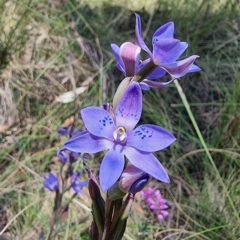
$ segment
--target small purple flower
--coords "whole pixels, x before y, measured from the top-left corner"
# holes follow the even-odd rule
[[[139,15],[135,13],[136,17],[135,41],[138,46],[149,54],[150,58],[146,60],[141,63],[141,68],[147,64],[152,61],[158,67],[146,78],[151,79],[156,79],[161,77],[168,72],[174,79],[179,78],[190,72],[197,72],[201,70],[199,67],[194,64],[194,61],[200,56],[194,55],[180,61],[176,61],[183,53],[187,49],[188,45],[186,42],[181,42],[180,40],[173,38],[174,30],[174,23],[170,22],[165,24],[156,30],[152,38],[153,52],[151,52],[145,43],[142,36],[141,29],[141,19]]]
[[[78,152],[95,153],[109,149],[104,158],[101,164],[99,177],[101,186],[104,191],[108,190],[119,178],[123,171],[125,163],[124,156],[136,167],[159,180],[163,182],[169,182],[169,177],[165,170],[158,160],[151,152],[162,150],[172,144],[175,140],[174,136],[166,130],[156,125],[146,124],[134,128],[140,119],[142,110],[142,93],[139,84],[134,82],[130,83],[117,105],[114,113],[115,118],[107,111],[100,107],[89,107],[82,110],[81,115],[87,131],[83,133],[74,135],[70,140],[65,143],[65,148],[71,151]]]
[[[80,172],[75,173],[73,172],[70,173],[71,179],[71,186],[74,191],[76,194],[83,193],[82,190],[82,188],[87,186],[87,183],[85,182],[80,182],[80,178],[81,174]]]
[[[58,179],[54,174],[50,173],[49,173],[48,177],[45,177],[44,175],[44,187],[51,191],[58,191],[59,189],[59,183]]]
[[[79,158],[79,153],[72,152],[64,148],[60,149],[57,153],[57,155],[59,159],[62,163],[63,164],[65,164],[70,161],[71,163],[72,161],[72,163],[77,161]]]
[[[169,215],[168,210],[167,212],[168,207],[166,203],[166,201],[161,195],[159,190],[154,190],[154,189],[149,187],[148,189],[144,190],[141,192],[141,196],[145,203],[145,204],[149,206],[152,211],[156,214],[158,219],[160,222]]]

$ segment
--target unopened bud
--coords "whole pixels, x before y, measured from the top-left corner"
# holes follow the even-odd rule
[[[127,193],[129,192],[134,194],[142,190],[150,180],[150,176],[146,173],[144,172],[132,165],[128,165],[121,176],[119,183],[119,187],[123,192]]]

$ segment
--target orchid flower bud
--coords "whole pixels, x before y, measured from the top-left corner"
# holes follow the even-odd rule
[[[126,192],[135,193],[141,191],[146,185],[149,181],[150,180],[150,176],[146,173],[144,172],[132,165],[130,165],[126,167],[126,168],[123,172],[120,179],[119,183],[119,187],[122,191],[128,193]]]

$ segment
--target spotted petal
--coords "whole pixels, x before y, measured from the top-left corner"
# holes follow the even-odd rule
[[[158,160],[154,155],[150,153],[144,152],[137,150],[134,148],[130,147],[126,147],[124,150],[124,153],[130,162],[135,166],[141,170],[147,173],[151,176],[163,182],[168,183],[170,182],[169,178],[167,173],[161,164]]]
[[[120,126],[124,126],[127,131],[127,132],[132,130],[135,127],[139,120],[141,116],[142,108],[142,94],[141,89],[138,83],[134,82],[130,84],[129,84],[123,95],[120,100],[116,108],[115,114],[116,116],[116,123],[117,127]]]
[[[113,146],[113,142],[103,138],[99,138],[94,136],[89,133],[88,133],[78,136],[77,138],[76,136],[67,141],[64,146],[67,149],[70,151],[80,153],[80,152],[85,153],[95,153],[109,149]]]
[[[81,115],[84,122],[85,126],[90,133],[96,136],[106,138],[110,140],[113,140],[113,132],[116,128],[114,121],[110,113],[104,109],[99,107],[87,107],[81,111]]]
[[[194,62],[199,56],[195,55],[193,55],[183,60],[173,63],[166,64],[162,64],[161,67],[167,71],[171,76],[175,78],[179,78],[183,76],[188,73],[192,66]]]
[[[135,33],[135,41],[138,46],[145,51],[151,56],[152,56],[152,53],[151,52],[145,43],[142,36],[141,29],[141,19],[139,15],[135,13],[136,18]]]
[[[105,156],[102,162],[100,167],[100,171],[99,175],[100,185],[103,190],[103,191],[107,191],[118,179],[123,171],[124,165],[124,155],[119,151],[115,151],[113,148],[109,150],[109,151]]]
[[[159,151],[167,147],[173,143],[176,140],[174,136],[168,131],[158,126],[149,124],[145,124],[140,126],[135,129],[128,135],[127,142],[126,144],[133,147],[146,152],[152,152]]]

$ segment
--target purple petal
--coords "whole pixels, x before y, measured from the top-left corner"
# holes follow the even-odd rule
[[[166,71],[165,70],[160,68],[156,68],[147,78],[148,79],[155,79],[153,80],[160,78],[166,74]]]
[[[113,119],[110,113],[104,109],[100,107],[90,107],[86,108],[81,111],[81,115],[84,122],[85,126],[90,133],[96,136],[106,138],[110,140],[113,140],[113,132],[115,131],[116,127]]]
[[[161,41],[155,42],[155,44],[153,46],[153,60],[156,64],[160,65],[163,63],[168,63],[177,60],[180,55],[181,51],[181,44],[179,40],[170,38],[165,38],[167,39],[161,39]]]
[[[45,177],[44,175],[44,187],[51,191],[57,191],[59,189],[59,185],[58,176],[57,178],[54,174],[50,173],[49,174],[47,178],[47,176]]]
[[[180,50],[179,57],[183,54],[188,47],[188,43],[184,42],[181,42],[180,45]]]
[[[135,127],[139,120],[141,116],[142,108],[142,94],[141,89],[138,83],[134,82],[129,84],[123,95],[120,100],[116,108],[115,114],[116,118],[116,125],[117,127],[121,126],[125,127],[126,131],[130,131]]]
[[[188,71],[188,73],[191,73],[201,71],[201,68],[200,68],[194,64],[192,64]]]
[[[135,34],[135,41],[138,46],[145,51],[151,56],[152,56],[152,53],[151,52],[145,43],[142,36],[141,29],[141,19],[139,15],[135,13],[136,19]]]
[[[161,82],[149,80],[146,79],[141,82],[144,83],[148,85],[150,87],[159,89],[165,87],[170,84],[175,80],[177,79],[175,78],[167,82]]]
[[[134,76],[136,72],[136,69],[139,63],[140,57],[141,48],[138,46],[130,42],[126,42],[120,46],[120,56],[125,67],[126,76]]]
[[[149,85],[145,83],[143,81],[139,83],[142,90],[149,91],[150,89]]]
[[[174,63],[166,64],[162,64],[162,66],[161,67],[165,69],[171,76],[175,78],[179,78],[187,74],[194,62],[199,56],[195,55],[193,55],[185,59]]]
[[[124,159],[124,155],[119,151],[115,151],[113,148],[109,150],[109,151],[105,156],[102,162],[100,167],[100,171],[99,175],[100,185],[103,190],[103,191],[107,191],[118,179],[123,171],[124,165],[125,164]]]
[[[152,44],[154,44],[156,40],[158,41],[165,38],[173,38],[174,30],[174,23],[172,22],[168,22],[170,23],[167,23],[158,28],[155,32],[152,39]]]
[[[120,57],[120,50],[119,46],[118,46],[115,44],[111,44],[112,51],[117,62],[117,66],[119,69],[119,70],[123,72],[126,77],[126,75],[125,68],[121,58]]]
[[[67,141],[64,146],[65,146],[65,148],[73,152],[78,152],[78,153],[82,152],[83,153],[94,153],[102,151],[109,149],[113,146],[113,142],[103,138],[95,137],[89,133],[85,133],[87,134],[80,135],[79,137],[74,137]]]
[[[135,149],[131,147],[126,147],[124,150],[124,154],[132,164],[143,171],[147,173],[151,176],[163,182],[168,183],[170,182],[168,175],[166,171],[158,160],[153,154],[140,151]]]
[[[167,147],[173,143],[176,140],[174,136],[168,131],[156,125],[145,124],[140,126],[135,129],[129,134],[128,134],[126,146],[130,146],[146,152],[152,152],[159,151]]]

